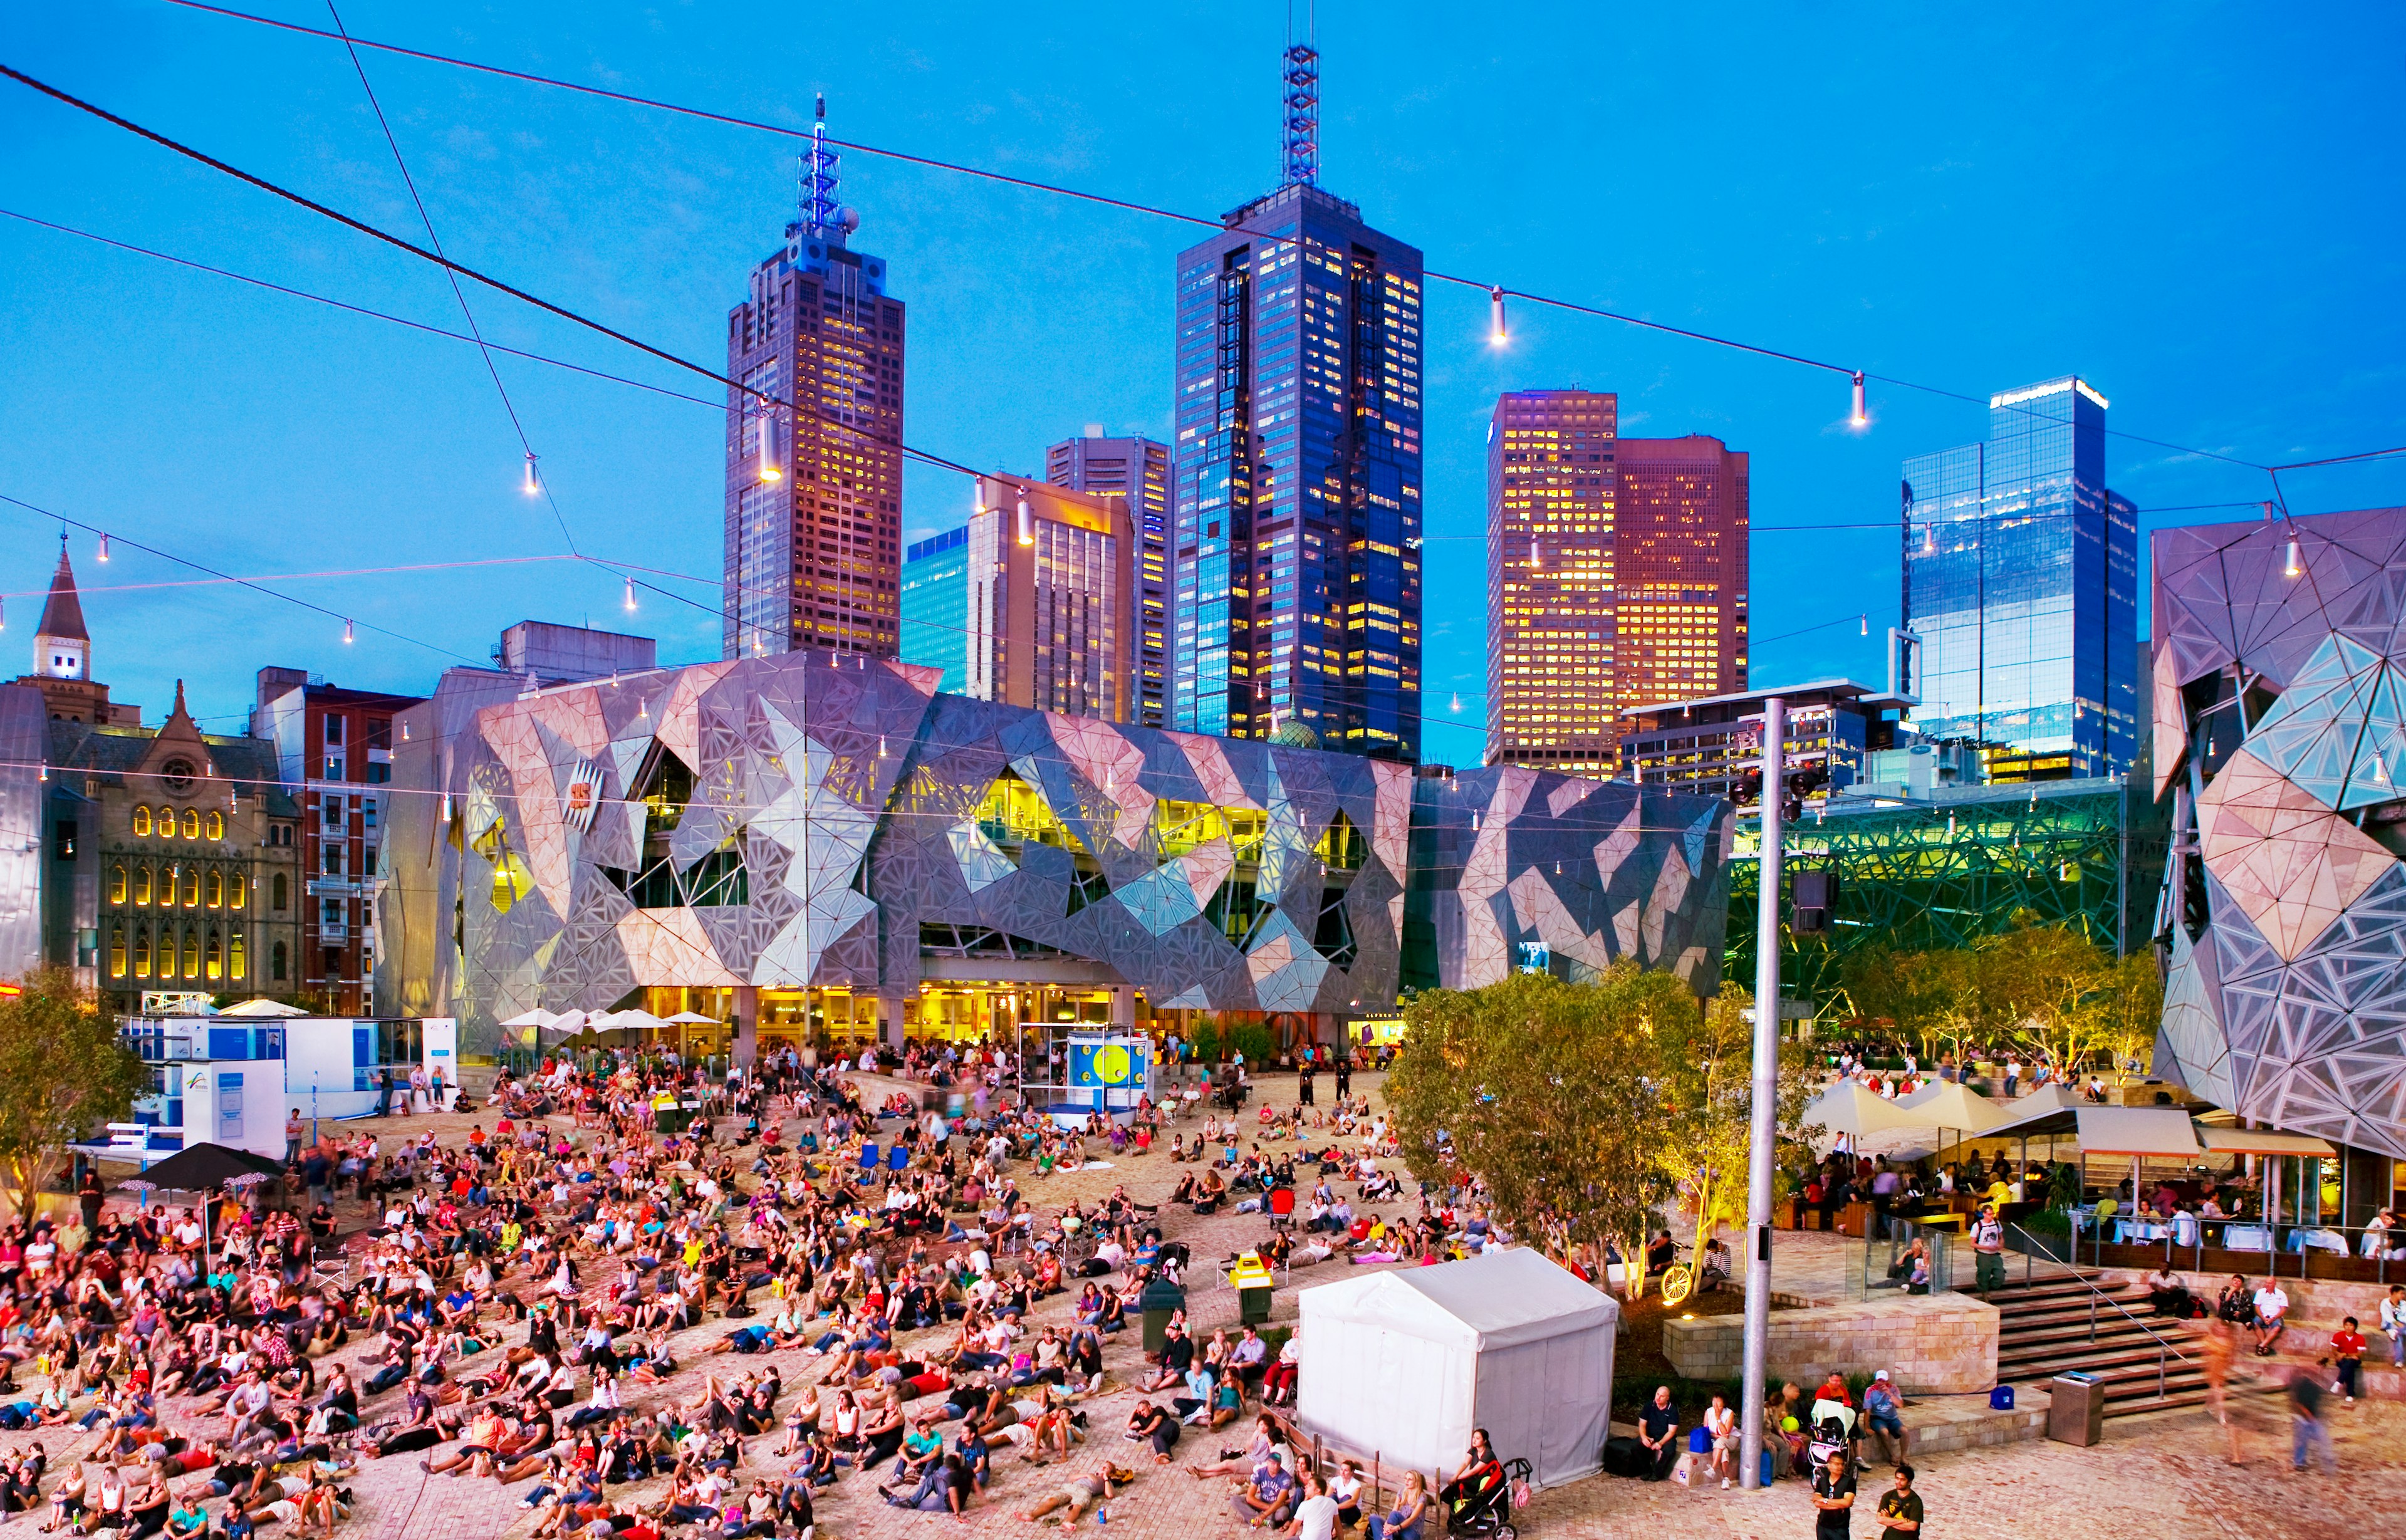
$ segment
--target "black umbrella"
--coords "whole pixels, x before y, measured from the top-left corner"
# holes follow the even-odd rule
[[[159,1188],[189,1192],[207,1192],[242,1176],[281,1177],[286,1169],[280,1161],[213,1143],[192,1144],[147,1168],[142,1177]]]

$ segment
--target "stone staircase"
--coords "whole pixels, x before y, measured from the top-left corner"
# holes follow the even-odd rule
[[[2074,1370],[2093,1375],[2103,1382],[2107,1418],[2203,1405],[2207,1395],[2202,1355],[2193,1335],[2172,1321],[2149,1317],[2147,1291],[2132,1282],[2109,1280],[2094,1268],[2058,1267],[2050,1273],[1995,1291],[1986,1298],[2001,1313],[1997,1374],[2000,1382],[2043,1389],[2055,1375]],[[2231,1393],[2247,1393],[2248,1379],[2235,1362]]]

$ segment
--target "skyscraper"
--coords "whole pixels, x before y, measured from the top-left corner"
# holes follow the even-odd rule
[[[1050,712],[1127,723],[1137,706],[1135,640],[1137,547],[1125,495],[1088,496],[1026,478],[981,476],[978,512],[960,529],[913,544],[904,572],[903,661],[944,670],[943,690]]]
[[[1176,424],[1171,531],[1170,725],[1182,730],[1264,738],[1278,726],[1301,724],[1327,747],[1410,761],[1419,758],[1422,591],[1422,253],[1364,223],[1358,207],[1317,187],[1317,52],[1300,45],[1287,50],[1287,150],[1283,186],[1224,215],[1224,230],[1177,258]]]
[[[1616,693],[1623,709],[1673,699],[1741,690],[1748,685],[1748,643],[1749,457],[1705,434],[1669,439],[1620,439],[1617,447],[1614,554],[1616,595]]]
[[[1499,397],[1488,431],[1487,611],[1489,620],[1486,762],[1609,775],[1614,768],[1619,715],[1615,691],[1614,522],[1617,399],[1613,394],[1573,389],[1514,391]]]
[[[2106,400],[2084,380],[2070,375],[1993,395],[1988,441],[1909,459],[1904,463],[1904,624],[1924,641],[1917,726],[1928,737],[1982,743],[1989,780],[2006,781],[2120,775],[2130,766],[2135,742],[2135,509],[2103,485]]]
[[[823,97],[812,147],[802,161],[800,218],[785,227],[786,243],[754,267],[747,300],[729,312],[728,374],[750,389],[728,392],[723,649],[728,657],[783,652],[802,644],[889,657],[897,652],[905,306],[886,292],[884,261],[848,247],[858,216],[836,202],[838,156],[826,146]]]
[[[1748,457],[1712,438],[1632,439],[1617,437],[1617,396],[1574,389],[1510,392],[1499,398],[1489,429],[1488,585],[1488,761],[1587,773],[1613,773],[1623,712],[1634,706],[1742,689],[1747,682]]]
[[[1118,496],[1127,499],[1131,525],[1138,531],[1137,585],[1138,708],[1134,721],[1155,728],[1167,725],[1167,644],[1168,629],[1167,533],[1170,454],[1167,445],[1139,436],[1109,437],[1098,424],[1089,424],[1083,436],[1053,445],[1046,453],[1046,478],[1051,484],[1091,495]]]

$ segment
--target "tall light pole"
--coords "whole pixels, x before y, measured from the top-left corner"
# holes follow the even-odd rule
[[[1763,702],[1758,914],[1748,1214],[1748,1241],[1741,1413],[1741,1480],[1746,1491],[1762,1486],[1763,1397],[1771,1279],[1771,1235],[1779,1037],[1779,932],[1781,873],[1781,803],[1784,791],[1784,701],[1775,695]]]

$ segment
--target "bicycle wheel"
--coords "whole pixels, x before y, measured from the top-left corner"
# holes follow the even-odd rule
[[[1666,1306],[1675,1306],[1685,1300],[1692,1291],[1694,1280],[1693,1267],[1688,1264],[1676,1264],[1663,1273],[1661,1282],[1662,1298]]]

